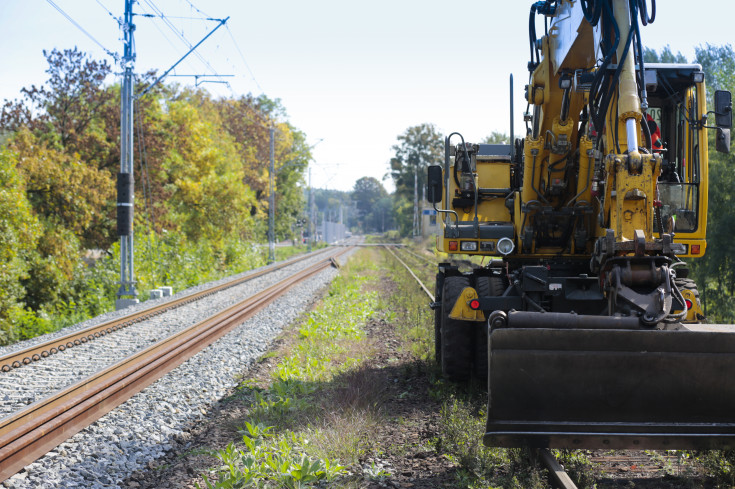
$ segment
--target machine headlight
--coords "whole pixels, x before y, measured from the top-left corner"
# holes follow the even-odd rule
[[[509,238],[505,237],[500,239],[497,243],[497,248],[496,246],[498,252],[503,255],[507,255],[513,252],[514,248],[514,242]]]
[[[461,251],[477,251],[478,243],[475,241],[462,241],[460,245]]]

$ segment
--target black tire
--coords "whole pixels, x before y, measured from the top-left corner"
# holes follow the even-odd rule
[[[439,366],[441,364],[441,325],[443,310],[443,306],[434,309],[434,342],[435,360]],[[435,289],[435,302],[442,302],[441,296],[442,290],[441,284],[443,283],[440,279],[440,274],[437,274]]]
[[[473,361],[474,324],[470,322],[450,319],[449,315],[454,304],[464,289],[470,285],[469,277],[460,276],[445,277],[442,295],[442,318],[440,340],[442,375],[450,381],[464,381],[470,378]]]
[[[679,289],[681,291],[688,290],[692,291],[698,305],[700,309],[702,309],[699,292],[696,284],[693,279],[683,278],[675,278],[675,284]],[[698,323],[705,319],[702,315],[698,319]]]
[[[480,381],[486,382],[488,377],[488,341],[487,322],[478,323],[475,332],[475,338],[474,365],[473,372],[476,378]],[[501,277],[492,276],[490,277],[478,277],[476,281],[476,288],[479,297],[491,297],[503,295],[505,287]]]

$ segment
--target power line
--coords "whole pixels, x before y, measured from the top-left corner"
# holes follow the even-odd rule
[[[53,7],[82,32],[94,42],[107,54],[117,61],[119,61],[119,55],[111,51],[104,46],[78,23],[72,18],[56,4],[51,0],[46,1]]]
[[[169,28],[173,32],[177,35],[182,42],[184,42],[191,49],[192,45],[184,35],[178,31],[174,25],[170,22],[165,14],[150,0],[145,0],[145,1],[157,15]],[[203,64],[205,64],[216,76],[217,72],[211,65],[202,55],[195,51],[194,54]]]
[[[172,48],[179,54],[179,49],[160,27],[158,24],[154,22],[153,25],[159,32],[167,41]],[[155,18],[158,16],[151,14],[141,14],[141,16],[146,17],[151,17]],[[143,8],[145,7],[141,4],[138,4]]]
[[[195,6],[190,0],[186,0],[187,3],[195,10],[206,17],[209,17],[209,15],[205,13]],[[212,19],[208,19],[206,20],[210,20]]]
[[[119,24],[121,24],[121,19],[115,16],[100,0],[96,0],[99,5]]]
[[[264,91],[256,79],[254,74],[250,68],[235,38],[227,25],[226,24],[226,29],[229,35],[245,66],[259,90],[264,94]]]

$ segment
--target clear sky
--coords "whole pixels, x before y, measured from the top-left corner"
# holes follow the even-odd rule
[[[455,0],[447,3],[434,0],[375,0],[359,2],[344,0],[138,0],[133,11],[151,14],[157,10],[170,17],[171,28],[159,18],[136,17],[137,72],[156,68],[161,73],[189,49],[179,35],[194,45],[217,23],[181,17],[229,17],[228,30],[220,29],[197,50],[201,57],[192,56],[180,66],[176,73],[234,75],[228,86],[210,83],[202,85],[216,95],[261,94],[281,99],[292,123],[306,133],[309,143],[314,145],[313,186],[349,190],[360,176],[371,176],[383,180],[397,136],[408,127],[425,122],[434,123],[441,132],[461,131],[467,141],[476,141],[494,131],[509,132],[509,74],[514,74],[516,135],[522,133],[523,87],[528,77],[528,17],[531,0]],[[3,39],[0,51],[0,100],[19,97],[19,88],[45,82],[43,49],[78,47],[99,59],[108,55],[45,0],[0,0],[0,31]],[[642,29],[643,44],[659,50],[667,44],[692,60],[696,45],[734,43],[735,4],[730,0],[659,0],[656,22]],[[106,48],[117,53],[122,51],[118,24],[111,14],[122,16],[124,0],[52,0]],[[170,78],[182,84],[194,84],[192,78]],[[393,189],[390,180],[385,180],[386,188]]]

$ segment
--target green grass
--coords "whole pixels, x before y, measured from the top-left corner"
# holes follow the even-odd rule
[[[265,388],[246,381],[240,386],[238,395],[249,402],[248,415],[241,420],[240,439],[213,453],[221,465],[204,475],[206,488],[253,487],[307,487],[327,483],[336,483],[341,487],[353,485],[355,477],[348,474],[346,466],[355,466],[369,444],[369,434],[377,424],[380,389],[371,377],[372,373],[360,364],[373,353],[366,340],[363,326],[379,307],[377,293],[370,290],[379,275],[367,249],[358,256],[352,258],[331,285],[321,304],[300,323],[294,332],[295,342],[274,368],[270,382]]]
[[[477,488],[496,487],[534,489],[548,487],[544,471],[529,451],[521,450],[510,450],[486,447],[481,443],[485,425],[486,393],[476,384],[461,385],[444,382],[434,358],[433,311],[428,307],[429,299],[415,281],[395,259],[386,251],[384,255],[384,263],[391,279],[396,285],[397,291],[391,294],[384,307],[395,314],[394,324],[403,339],[403,348],[410,352],[428,373],[431,384],[431,395],[441,402],[439,434],[432,442],[434,449],[456,463],[459,468],[456,487]],[[427,263],[409,262],[404,259],[429,289],[433,291],[436,268]]]

